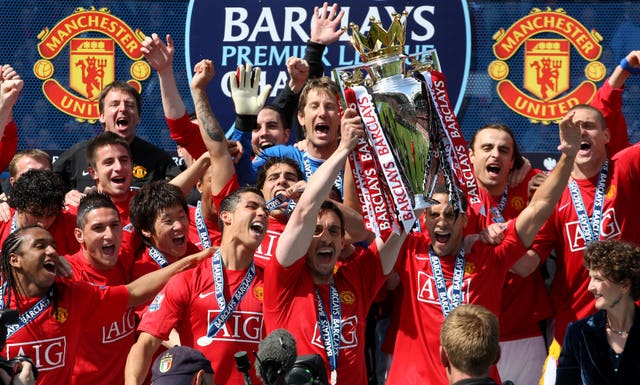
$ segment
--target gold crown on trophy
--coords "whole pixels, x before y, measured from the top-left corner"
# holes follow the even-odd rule
[[[404,54],[406,23],[408,12],[403,10],[402,14],[395,13],[391,14],[393,19],[387,31],[381,25],[381,21],[374,18],[370,18],[370,29],[367,35],[362,34],[358,25],[354,23],[350,23],[350,27],[352,31],[351,40],[353,46],[360,54],[362,61],[365,62],[381,58],[397,56]]]

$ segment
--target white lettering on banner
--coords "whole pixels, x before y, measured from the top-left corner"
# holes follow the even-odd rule
[[[358,321],[358,317],[354,315],[346,318],[342,318],[341,329],[341,340],[339,348],[341,349],[350,348],[354,348],[358,346],[357,331]],[[321,337],[320,331],[318,325],[316,321],[311,342],[314,345],[324,349],[324,346],[322,342]]]
[[[258,343],[262,339],[263,321],[263,314],[256,312],[239,311],[236,309],[224,325],[221,326],[220,330],[213,339],[214,341],[241,342]],[[220,312],[219,310],[209,310],[207,316],[207,325],[214,321]],[[203,334],[206,335],[206,330]]]
[[[136,329],[136,320],[134,308],[129,308],[123,315],[122,319],[118,321],[114,322],[109,325],[102,327],[102,343],[111,343],[121,339],[132,334]]]
[[[398,167],[395,162],[392,152],[382,130],[376,113],[371,102],[370,96],[364,87],[354,87],[353,89],[357,97],[360,114],[367,129],[366,131],[378,157],[378,160],[382,166],[384,176],[394,201],[394,206],[398,211],[397,216],[403,224],[405,231],[409,231],[416,219],[408,193],[400,177]]]
[[[280,232],[270,231],[272,230],[267,230],[266,235],[261,244],[255,252],[254,257],[266,260],[270,260],[271,258],[275,256],[275,251],[277,246],[277,242],[281,234]]]
[[[15,343],[7,343],[5,349],[7,357],[15,357],[21,355],[29,356],[33,361],[39,371],[45,371],[54,369],[65,366],[66,352],[66,336],[44,340]]]
[[[248,20],[250,15],[249,9],[242,7],[226,7],[225,10],[223,42],[235,42],[246,41],[253,42],[259,39],[268,39],[274,42],[286,42],[296,41],[306,42],[309,38],[308,32],[313,13],[302,7],[260,7],[260,13],[255,17],[255,12],[251,12],[252,20]],[[435,27],[428,19],[435,17],[435,6],[420,6],[416,8],[409,6],[404,9],[408,12],[408,19],[416,24],[411,33],[411,40],[418,41],[427,41],[435,35]],[[341,22],[341,27],[348,27],[351,21],[356,22],[360,27],[360,32],[367,32],[370,28],[370,17],[383,21],[384,25],[388,24],[392,19],[394,13],[402,13],[391,6],[383,6],[383,13],[378,6],[370,6],[364,16],[359,20],[351,20],[350,15],[351,7],[341,7],[345,14]],[[274,12],[283,12],[283,22],[275,22]],[[343,34],[339,40],[345,41],[349,40],[348,34]],[[387,18],[382,18],[380,14],[386,14]]]
[[[417,301],[436,305],[440,310],[440,304],[438,300],[438,294],[436,288],[436,281],[433,276],[422,271],[418,271],[417,280],[417,295],[416,297]],[[468,303],[471,278],[469,276],[463,280],[462,291],[462,299],[461,303]],[[452,284],[452,278],[445,278],[445,283],[447,287],[447,293],[451,298]]]
[[[608,208],[602,215],[600,234],[600,239],[602,240],[616,238],[621,235],[621,230],[615,214],[615,208]],[[565,223],[565,229],[568,242],[572,252],[582,251],[587,247],[582,229],[578,220]]]

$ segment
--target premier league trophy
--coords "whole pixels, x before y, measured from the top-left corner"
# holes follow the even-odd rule
[[[432,50],[412,55],[404,54],[406,19],[406,12],[401,15],[396,13],[388,30],[382,28],[379,21],[371,18],[370,29],[367,35],[362,34],[357,25],[351,24],[351,40],[354,47],[360,54],[363,64],[333,69],[333,77],[341,88],[343,106],[358,109],[366,127],[367,137],[361,141],[352,155],[351,162],[357,189],[367,226],[375,232],[402,227],[409,232],[416,219],[414,211],[431,206],[430,196],[438,180],[443,180],[448,186],[450,200],[458,211],[461,207],[457,186],[462,180],[456,152],[458,138],[462,137],[447,96],[436,51]],[[392,206],[396,214],[394,221],[379,217],[380,205]],[[379,176],[382,183],[376,183],[373,175]]]

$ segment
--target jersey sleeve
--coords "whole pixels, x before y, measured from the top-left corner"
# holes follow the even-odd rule
[[[624,90],[623,88],[612,88],[607,78],[599,89],[590,104],[601,111],[605,119],[606,125],[609,130],[610,136],[608,147],[610,157],[630,145],[628,134],[627,125],[622,109],[622,97]]]
[[[0,141],[0,171],[6,169],[15,154],[17,150],[18,140],[18,134],[17,127],[14,121],[12,119],[6,126],[4,132]]]
[[[291,297],[295,294],[295,286],[301,277],[306,261],[306,256],[285,269],[274,256],[267,263],[264,274],[264,303],[265,309],[269,309],[273,311],[279,311],[289,305]]]
[[[179,145],[185,148],[190,155],[195,159],[199,158],[203,153],[207,151],[199,130],[199,126],[191,121],[188,114],[185,112],[184,116],[178,119],[172,119],[165,117],[170,133],[170,137]]]
[[[190,279],[189,277],[194,270],[189,270],[172,277],[165,286],[156,296],[149,306],[147,311],[143,314],[138,329],[139,332],[146,332],[162,340],[167,340],[171,331],[186,314],[186,309],[189,301],[188,296],[188,290]]]

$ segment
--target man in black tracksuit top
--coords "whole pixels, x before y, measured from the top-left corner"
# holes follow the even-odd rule
[[[141,97],[137,90],[127,83],[116,81],[105,87],[102,91],[98,99],[100,119],[105,131],[111,131],[121,136],[129,143],[132,155],[133,169],[133,187],[139,187],[153,180],[164,179],[171,179],[181,172],[170,155],[158,147],[135,136],[141,113]],[[86,148],[88,140],[74,145],[62,154],[53,165],[53,170],[62,177],[69,189],[83,191],[87,187],[94,186],[95,182],[88,173],[88,165],[86,157]]]

